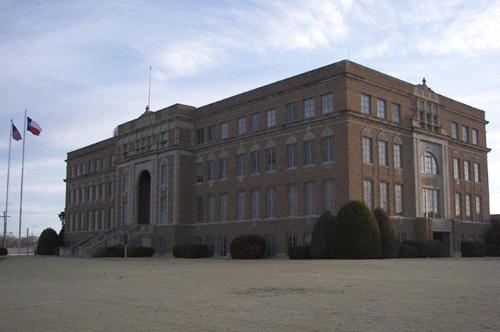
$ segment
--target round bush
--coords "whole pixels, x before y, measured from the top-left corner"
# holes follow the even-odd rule
[[[311,258],[316,259],[325,259],[330,258],[330,243],[335,226],[335,218],[329,211],[325,211],[316,222],[314,226],[311,239],[310,252]]]
[[[310,247],[308,246],[295,246],[291,248],[290,247],[288,254],[289,258],[292,259],[309,259],[311,258],[310,251]]]
[[[485,235],[485,243],[488,245],[500,246],[500,223],[498,222],[493,222],[491,226],[488,230]]]
[[[6,256],[8,255],[8,251],[7,248],[1,247],[0,248],[0,256]]]
[[[337,225],[332,235],[332,240],[330,243],[330,254],[332,258],[347,259],[373,259],[380,258],[381,254],[381,245],[380,234],[377,223],[373,214],[363,202],[357,201],[351,201],[341,208],[337,216]]]
[[[205,258],[210,257],[209,250],[208,246],[205,244],[189,244],[185,245],[178,245],[173,247],[173,256],[177,258]]]
[[[407,244],[402,244],[400,248],[400,258],[418,258],[419,254],[418,248],[417,248],[414,246]]]
[[[377,208],[373,211],[378,224],[381,238],[381,244],[382,248],[381,257],[384,258],[395,258],[399,257],[400,244],[398,239],[396,233],[393,221],[389,219],[388,215],[382,208]]]
[[[264,258],[266,251],[266,245],[265,240],[263,237],[255,235],[246,235],[235,238],[231,241],[230,246],[230,254],[233,259],[259,259]]]
[[[496,257],[500,257],[500,246],[496,245],[487,245],[487,256]]]
[[[61,244],[60,239],[56,231],[51,228],[46,228],[41,234],[39,238],[36,250],[36,255],[58,255],[58,249]]]
[[[482,257],[486,256],[486,244],[482,243],[483,242],[471,241],[464,241],[461,243],[461,247],[462,257]]]

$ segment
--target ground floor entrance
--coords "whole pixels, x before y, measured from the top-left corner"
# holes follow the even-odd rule
[[[433,240],[437,240],[441,242],[442,248],[443,257],[448,257],[450,256],[451,248],[451,233],[449,232],[433,232]]]

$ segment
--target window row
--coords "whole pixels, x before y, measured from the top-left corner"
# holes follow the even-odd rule
[[[378,191],[378,201],[375,201],[374,188],[374,181],[370,179],[363,179],[363,200],[367,207],[371,209],[378,207],[382,208],[385,211],[389,214],[391,213],[390,208],[391,196],[390,189],[390,185],[388,182],[380,181]],[[403,186],[400,184],[394,184],[394,190],[393,194],[394,214],[397,216],[403,216]]]
[[[459,138],[459,129],[460,125],[456,122],[452,122],[451,125],[451,135],[452,139],[457,139],[455,140],[461,139],[462,142],[466,143],[470,143],[474,145],[479,145],[479,134],[478,130],[474,128],[470,128],[464,125],[461,126],[461,134]],[[469,135],[470,132],[470,137]]]
[[[265,129],[275,128],[277,125],[277,109],[270,109],[263,112],[256,112],[248,116],[239,117],[235,120],[236,132],[237,136],[245,135],[249,132],[253,133],[261,131]],[[297,102],[289,103],[285,105],[286,119],[285,117],[286,124],[297,122],[302,118],[305,120],[316,117],[316,98],[312,97],[303,100],[301,103]],[[229,138],[229,122],[224,122],[218,125],[213,125],[206,128],[197,128],[195,140],[196,144],[201,144],[207,142],[214,142],[217,138],[217,133],[219,130],[219,139],[225,139]],[[321,95],[321,110],[322,114],[328,114],[333,113],[333,93]],[[299,117],[300,103],[303,113],[303,117]]]
[[[273,172],[277,170],[277,151],[276,147],[269,147],[263,151],[258,150],[247,153],[237,153],[234,160],[234,165],[237,176],[245,176],[248,172],[247,167],[251,175],[261,174],[263,170],[269,173]],[[213,181],[217,179],[225,179],[228,177],[229,157],[222,157],[217,160],[213,159],[206,162],[206,175],[208,181]],[[314,165],[316,162],[316,139],[309,139],[302,142],[302,165],[305,167]],[[321,159],[322,163],[333,163],[333,135],[327,136],[321,138]],[[290,143],[286,145],[286,165],[287,169],[293,169],[299,166],[298,159],[298,143]],[[200,183],[204,182],[205,168],[204,163],[198,162],[196,165],[196,182]]]
[[[368,164],[373,164],[373,146],[372,137],[362,136],[362,157],[363,163]],[[387,140],[383,139],[378,139],[378,162],[380,166],[389,166],[389,144]],[[398,143],[394,143],[392,147],[393,155],[393,167],[396,169],[402,169],[402,144]]]
[[[269,219],[278,217],[277,205],[281,200],[286,199],[286,212],[287,217],[316,216],[319,214],[318,207],[325,211],[334,211],[334,184],[333,179],[326,179],[321,184],[322,196],[317,199],[322,199],[321,203],[317,203],[316,190],[317,182],[306,182],[301,185],[295,183],[286,185],[286,198],[279,197],[276,186],[269,186],[263,192],[258,187],[249,191],[237,191],[235,199],[235,213],[237,221],[247,220],[250,212],[250,219],[255,220],[264,218]],[[210,194],[206,196],[197,196],[195,199],[196,223],[228,222],[229,197],[227,192],[219,194]],[[303,213],[299,213],[299,201],[303,203]]]
[[[69,213],[67,223],[69,232],[82,231],[99,231],[109,229],[115,227],[114,210],[112,207],[107,209],[99,209],[77,212]]]
[[[463,160],[463,172],[462,170],[461,163],[459,158],[453,158],[453,176],[454,180],[461,180],[463,175],[463,181],[472,181],[476,183],[480,183],[481,179],[480,164],[477,162],[473,162],[471,167],[471,162],[467,160]]]
[[[68,190],[68,202],[70,207],[73,206],[84,203],[89,203],[94,202],[99,200],[103,200],[106,198],[110,199],[114,197],[115,183],[111,181],[106,183],[105,182],[76,189],[72,189]]]
[[[475,221],[482,221],[482,210],[481,206],[482,202],[482,199],[480,195],[474,195],[474,202],[472,200],[473,199],[473,195],[469,193],[463,195],[461,193],[455,193],[455,216],[459,218],[468,220],[472,220],[472,208],[474,203],[474,209]],[[466,207],[464,212],[463,207]],[[464,199],[462,201],[462,195]]]
[[[388,120],[388,106],[387,101],[381,98],[376,98],[376,116],[380,119],[384,120]],[[361,113],[367,115],[372,115],[372,96],[363,93],[361,96]],[[391,118],[390,120],[395,123],[401,123],[401,108],[400,104],[394,103],[390,103]]]
[[[87,162],[82,163],[70,167],[69,177],[72,178],[105,170],[111,168],[115,166],[116,159],[116,155],[112,155],[90,160]]]

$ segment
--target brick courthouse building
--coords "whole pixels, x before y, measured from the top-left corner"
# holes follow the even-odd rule
[[[243,234],[259,234],[267,239],[269,254],[284,253],[289,245],[309,243],[314,222],[324,210],[335,212],[348,200],[363,200],[370,208],[383,207],[394,220],[401,240],[430,238],[439,239],[450,254],[458,253],[461,240],[481,239],[489,224],[489,203],[485,112],[435,93],[424,82],[414,85],[349,61],[342,61],[198,108],[178,104],[153,112],[146,112],[136,119],[119,125],[113,137],[69,153],[67,160],[66,230],[65,245],[80,253],[122,241],[124,232],[132,244],[154,246],[160,255],[170,251],[175,244],[207,242],[216,255],[227,255],[230,239]]]

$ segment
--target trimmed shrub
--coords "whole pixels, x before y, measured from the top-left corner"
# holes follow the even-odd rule
[[[419,257],[419,253],[418,248],[415,247],[415,246],[407,244],[402,244],[400,248],[400,252],[399,257],[402,258],[417,258]]]
[[[58,255],[59,253],[58,249],[61,244],[60,239],[56,231],[51,228],[46,228],[41,234],[39,238],[35,254],[38,255]]]
[[[263,237],[255,235],[246,235],[235,238],[231,241],[230,246],[230,254],[233,259],[259,259],[264,258],[266,251],[266,245],[265,240]]]
[[[311,258],[310,251],[310,246],[295,246],[291,248],[290,247],[288,254],[289,258],[292,259],[309,259]]]
[[[210,257],[209,249],[206,244],[188,244],[186,245],[178,245],[173,247],[173,256],[177,258],[205,258]]]
[[[329,211],[325,211],[316,222],[313,229],[311,240],[310,250],[310,254],[311,258],[316,259],[325,259],[330,258],[330,243],[332,239],[332,234],[334,230],[336,222],[335,223],[335,218]]]
[[[351,201],[341,208],[337,216],[337,220],[335,230],[332,234],[330,245],[330,254],[332,258],[349,259],[373,259],[380,258],[381,254],[381,245],[380,234],[377,223],[373,214],[363,202],[357,201]]]
[[[439,257],[443,257],[443,251],[442,246],[440,241],[436,240],[425,240],[421,241],[413,240],[403,241],[403,244],[414,246],[418,251],[418,258]]]
[[[6,256],[8,255],[8,251],[7,248],[1,247],[0,248],[0,256]]]
[[[485,235],[485,243],[488,245],[500,246],[500,223],[498,222],[492,222],[491,226],[488,230]]]
[[[439,257],[443,257],[443,247],[441,241],[437,240],[426,240],[425,239],[424,244],[429,247],[429,253],[430,253],[429,257],[435,258]]]
[[[482,243],[483,242],[471,241],[464,241],[461,243],[461,247],[462,257],[482,257],[486,256],[486,244]]]
[[[105,247],[101,249],[92,256],[94,257],[124,257],[125,253],[124,246],[120,245],[115,245],[117,246]],[[127,247],[127,257],[151,257],[155,254],[155,249],[150,247]]]
[[[486,245],[487,251],[487,256],[498,257],[500,257],[500,246],[496,245]]]
[[[398,239],[396,233],[393,221],[389,219],[388,215],[384,210],[380,208],[375,208],[374,213],[379,228],[381,239],[381,248],[382,246],[381,258],[395,258],[399,257],[400,244]]]

